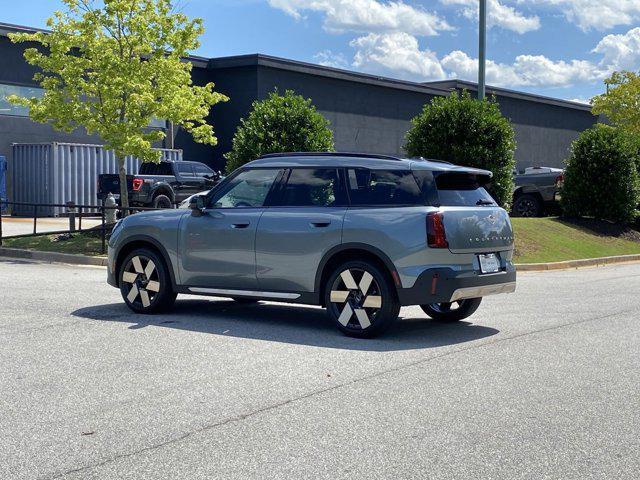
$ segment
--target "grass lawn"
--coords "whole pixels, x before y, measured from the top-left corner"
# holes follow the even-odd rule
[[[603,257],[608,256],[632,254],[640,254],[640,234],[632,230],[608,225],[604,222],[581,225],[574,224],[560,218],[513,218],[512,223],[514,228],[516,245],[515,258],[515,263],[537,263]],[[619,231],[602,233],[610,226]]]
[[[101,239],[99,234],[75,233],[69,240],[53,241],[59,235],[44,235],[32,237],[8,238],[3,239],[2,246],[10,248],[15,248],[55,252],[96,256],[101,255]]]

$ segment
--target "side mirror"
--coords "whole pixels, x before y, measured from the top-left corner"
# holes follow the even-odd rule
[[[192,216],[200,216],[204,214],[205,210],[205,197],[201,195],[196,195],[190,199],[189,206],[192,212]]]

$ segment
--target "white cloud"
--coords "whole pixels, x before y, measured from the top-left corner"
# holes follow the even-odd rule
[[[611,71],[618,70],[638,70],[640,67],[640,27],[636,27],[623,34],[611,34],[604,37],[592,51],[604,55],[600,65]]]
[[[546,4],[560,8],[568,20],[574,23],[584,30],[594,29],[599,30],[606,30],[619,25],[629,25],[640,20],[640,0],[519,0],[519,3],[529,3],[535,6],[542,4]]]
[[[373,32],[380,33],[403,32],[419,36],[430,36],[437,35],[439,31],[452,30],[451,26],[442,18],[436,14],[407,4],[400,0],[396,1],[362,0],[269,0],[270,5],[283,11],[297,19],[302,18],[305,11],[312,11],[324,14],[324,29],[333,32],[340,32],[351,31],[368,33]]]
[[[338,68],[346,68],[349,66],[348,62],[343,54],[339,52],[334,52],[329,49],[318,52],[313,58],[321,65],[329,67]]]
[[[587,105],[591,104],[590,103],[590,99],[588,99],[577,97],[579,98],[567,98],[567,100],[572,102],[579,103]]]
[[[602,78],[603,73],[590,62],[582,60],[561,61],[554,61],[542,55],[521,55],[516,57],[515,62],[511,64],[499,63],[489,60],[486,65],[487,83],[508,88],[527,86],[556,87],[568,86],[578,83],[590,82]],[[441,65],[454,77],[473,81],[477,80],[477,72],[478,60],[470,57],[465,53],[460,51],[455,51],[442,58]]]
[[[518,11],[512,6],[505,5],[498,0],[488,0],[487,5],[487,23],[489,27],[495,26],[510,30],[522,34],[531,31],[538,30],[541,26],[539,17],[535,16],[528,16]],[[474,19],[478,19],[479,4],[478,0],[440,0],[442,4],[451,5],[459,5],[463,7],[462,13],[466,18]]]
[[[353,66],[361,70],[407,79],[426,81],[446,78],[445,73],[435,53],[429,50],[420,50],[417,39],[409,34],[400,32],[387,34],[378,34],[372,33],[354,40],[349,44],[357,50],[354,57]]]

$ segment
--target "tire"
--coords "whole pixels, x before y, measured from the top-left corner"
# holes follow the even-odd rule
[[[159,194],[153,198],[153,200],[152,204],[153,208],[164,209],[169,209],[173,208],[173,203],[171,199],[167,196],[163,194]]]
[[[397,320],[400,306],[392,280],[375,265],[367,261],[350,261],[344,263],[334,270],[327,280],[324,286],[324,301],[329,315],[341,331],[348,336],[359,338],[372,338],[384,332]]]
[[[232,301],[233,300],[237,303],[245,305],[257,304],[259,301],[258,299],[246,297],[232,297]]]
[[[513,216],[520,217],[540,217],[543,209],[541,200],[537,196],[530,194],[522,194],[515,199],[512,209]]]
[[[454,322],[462,320],[472,315],[477,310],[481,303],[482,298],[475,298],[471,299],[466,299],[451,303],[424,304],[420,306],[425,313],[435,320],[443,322]]]
[[[122,296],[127,306],[136,313],[145,314],[151,314],[168,310],[175,302],[176,294],[173,290],[169,273],[164,261],[155,251],[145,248],[140,248],[131,252],[122,263],[119,272],[119,283]]]

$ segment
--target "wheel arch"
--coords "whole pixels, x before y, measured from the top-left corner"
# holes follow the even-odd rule
[[[377,248],[370,245],[358,243],[346,243],[335,247],[328,251],[323,257],[318,267],[315,280],[315,291],[318,296],[318,303],[324,305],[325,284],[328,277],[339,264],[351,260],[368,260],[377,265],[385,275],[387,275],[396,292],[400,286],[398,274],[394,264],[386,254]]]
[[[165,183],[160,184],[155,186],[151,193],[152,202],[158,195],[164,195],[168,197],[172,202],[175,202],[175,193],[171,187],[171,186]]]
[[[168,271],[171,281],[172,287],[175,289],[177,285],[175,274],[172,263],[170,259],[167,251],[162,244],[152,237],[144,235],[136,235],[127,239],[125,243],[118,249],[115,259],[115,269],[116,281],[119,287],[120,281],[119,274],[122,263],[129,253],[138,248],[147,248],[156,252],[160,257]]]

